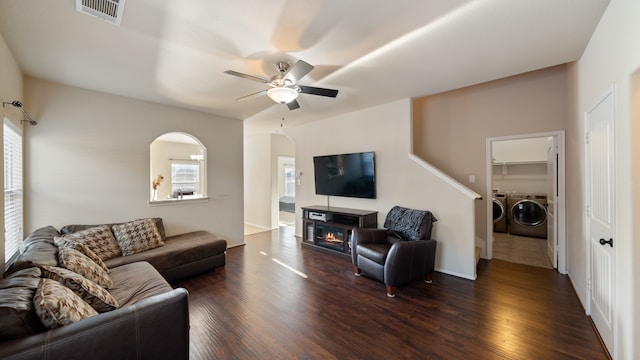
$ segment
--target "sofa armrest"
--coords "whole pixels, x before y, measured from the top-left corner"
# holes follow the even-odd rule
[[[189,330],[188,291],[182,288],[178,288],[166,293],[155,295],[128,306],[109,312],[100,314],[69,325],[25,338],[0,343],[0,358],[5,359],[189,359]]]
[[[434,272],[435,264],[436,240],[418,240],[416,241],[401,241],[394,244],[389,251],[384,268],[384,281],[386,285],[395,286],[425,277],[425,276]]]
[[[386,229],[368,228],[353,228],[351,236],[351,243],[352,263],[357,266],[357,244],[374,243],[386,243],[388,231]]]

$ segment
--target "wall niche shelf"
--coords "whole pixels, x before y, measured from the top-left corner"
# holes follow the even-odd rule
[[[377,228],[377,211],[364,210],[314,205],[315,206],[302,207],[303,217],[303,230],[301,247],[319,251],[349,260],[351,259],[350,235],[354,227],[373,228]]]

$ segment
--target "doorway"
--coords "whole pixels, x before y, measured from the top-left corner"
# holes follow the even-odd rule
[[[294,157],[284,156],[278,156],[277,175],[278,173],[278,222],[280,226],[295,226],[295,192],[296,182],[295,159]]]
[[[493,199],[487,202],[487,259],[493,259],[497,255],[503,260],[526,263],[536,266],[551,267],[566,275],[566,249],[564,197],[564,131],[551,132],[490,138],[486,139],[487,169],[487,199]],[[503,211],[503,218],[494,219],[494,208]]]

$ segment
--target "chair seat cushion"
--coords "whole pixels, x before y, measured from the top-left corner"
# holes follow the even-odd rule
[[[384,265],[388,253],[392,245],[393,244],[387,243],[366,243],[364,244],[358,244],[357,249],[357,254],[377,263],[381,265]]]

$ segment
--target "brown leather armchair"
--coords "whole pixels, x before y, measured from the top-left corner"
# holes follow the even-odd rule
[[[351,236],[352,262],[355,268],[355,276],[363,274],[385,283],[388,297],[395,297],[396,287],[418,279],[424,279],[427,283],[431,283],[435,264],[436,241],[431,239],[432,224],[437,220],[430,211],[410,209],[398,206],[394,206],[388,214],[384,224],[385,229],[359,228],[354,228]]]

